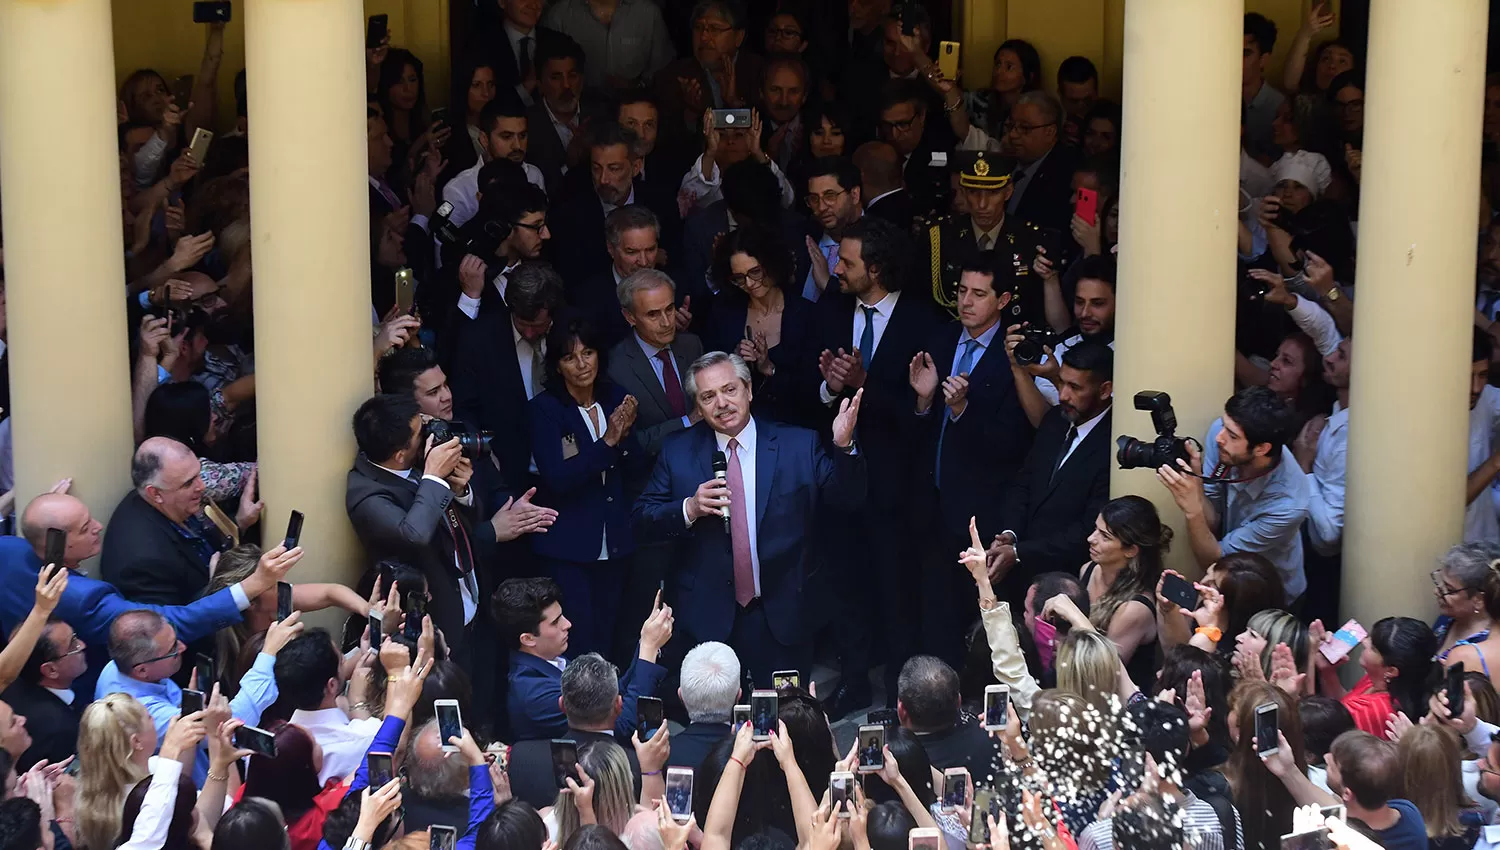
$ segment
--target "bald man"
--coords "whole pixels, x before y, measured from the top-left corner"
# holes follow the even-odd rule
[[[200,476],[201,463],[190,447],[169,438],[155,437],[145,440],[136,451],[131,467],[132,489],[115,508],[103,546],[99,574],[132,600],[162,605],[185,605],[198,597],[208,584],[212,557],[232,543],[203,513],[205,486]],[[242,499],[236,522],[242,532],[259,518],[259,504]]]
[[[863,144],[854,152],[853,161],[861,176],[862,196],[865,200],[865,214],[882,218],[894,224],[904,232],[910,231],[916,216],[915,204],[905,186],[900,154],[889,143],[875,141]]]
[[[271,589],[301,557],[301,548],[285,552],[278,547],[263,555],[255,571],[247,580],[183,606],[156,606],[129,600],[110,584],[86,577],[79,571],[81,563],[99,554],[102,527],[82,501],[71,496],[49,492],[34,499],[21,514],[25,537],[0,536],[0,629],[8,634],[26,618],[34,602],[34,588],[42,563],[47,528],[60,528],[68,534],[62,564],[73,573],[53,616],[70,624],[87,646],[88,670],[75,686],[77,693],[93,694],[94,680],[109,659],[107,646],[110,626],[116,616],[129,610],[148,608],[161,614],[187,643],[241,621],[251,599]]]

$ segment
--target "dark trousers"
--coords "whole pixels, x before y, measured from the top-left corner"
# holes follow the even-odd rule
[[[810,681],[811,646],[805,643],[790,645],[780,643],[773,635],[769,627],[763,603],[758,597],[745,607],[738,608],[728,642],[740,660],[743,680],[752,688],[771,688],[773,684],[772,673],[778,670],[798,670],[805,685]],[[744,701],[748,702],[748,692]]]
[[[897,678],[906,661],[917,651],[917,624],[911,613],[921,576],[910,566],[916,562],[908,533],[910,519],[872,510],[866,517],[852,518],[839,531],[847,545],[842,551],[860,553],[859,557],[835,559],[833,563],[842,565],[840,584],[831,598],[838,600],[839,616],[833,621],[834,639],[840,655],[843,682],[864,684],[872,667],[884,663],[887,701],[894,705]]]
[[[608,657],[611,653],[615,626],[629,565],[629,558],[582,562],[548,559],[545,563],[548,573],[561,588],[564,614],[571,623],[568,653],[571,658],[593,651]]]
[[[1343,622],[1339,617],[1342,569],[1341,552],[1332,556],[1321,555],[1313,549],[1305,525],[1302,531],[1303,538],[1304,568],[1307,585],[1301,601],[1301,612],[1296,612],[1301,620],[1309,623],[1314,619],[1321,619],[1327,629],[1336,630]]]

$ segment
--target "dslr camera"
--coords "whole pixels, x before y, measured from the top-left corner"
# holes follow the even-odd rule
[[[1044,348],[1055,348],[1063,337],[1045,328],[1033,328],[1027,327],[1020,330],[1023,340],[1017,343],[1012,353],[1014,361],[1021,365],[1035,365],[1040,363],[1045,355]]]
[[[486,219],[482,210],[462,226],[454,225],[451,220],[454,205],[445,201],[435,210],[431,224],[433,233],[440,244],[451,251],[452,255],[460,258],[467,253],[488,261],[497,255],[501,244],[509,235],[511,228],[502,222]]]
[[[1157,437],[1149,442],[1122,435],[1117,441],[1117,460],[1121,469],[1145,468],[1156,469],[1162,466],[1176,467],[1176,460],[1189,460],[1186,440],[1176,437],[1177,422],[1169,394],[1164,392],[1147,390],[1134,395],[1134,409],[1149,411]]]
[[[424,442],[429,436],[433,438],[435,446],[454,439],[458,440],[463,456],[475,461],[487,458],[491,453],[491,445],[493,433],[472,428],[464,423],[433,418],[422,425],[421,436]]]

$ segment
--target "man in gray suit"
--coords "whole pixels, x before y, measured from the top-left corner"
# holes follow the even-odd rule
[[[688,366],[705,352],[698,336],[678,329],[674,282],[666,273],[651,268],[636,271],[619,282],[616,290],[623,314],[633,331],[611,350],[607,368],[609,379],[639,401],[633,433],[651,462],[638,465],[639,471],[624,481],[625,496],[634,501],[644,489],[665,436],[693,424],[700,418],[692,399],[687,398],[682,379]],[[633,573],[620,608],[621,623],[643,620],[649,611],[672,556],[672,543],[639,546],[634,557]],[[617,647],[622,642],[634,645],[633,628],[617,635]],[[627,657],[634,651],[628,647],[622,657]]]

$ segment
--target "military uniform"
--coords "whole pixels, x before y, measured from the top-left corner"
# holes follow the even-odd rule
[[[1039,227],[1007,215],[1001,225],[992,248],[997,253],[996,288],[1001,291],[1008,287],[1015,294],[1003,320],[1008,325],[1028,321],[1034,326],[1046,327],[1042,280],[1032,270],[1038,246],[1044,243],[1043,232]],[[979,251],[979,232],[970,215],[937,216],[921,221],[917,236],[928,248],[928,265],[920,271],[933,301],[957,318],[957,286],[965,261]],[[961,187],[999,190],[1009,185],[1014,161],[979,151],[957,153]]]

